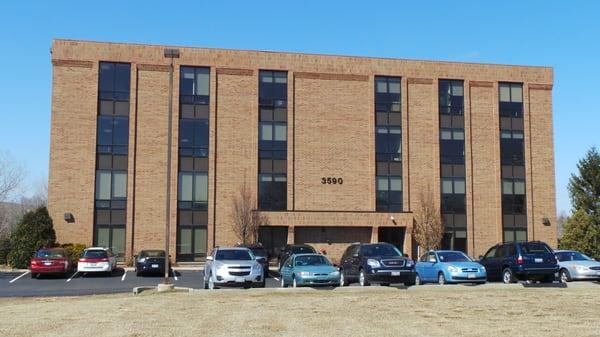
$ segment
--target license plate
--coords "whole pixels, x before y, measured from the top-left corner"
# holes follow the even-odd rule
[[[400,274],[400,272],[396,271],[395,271],[390,274],[393,276],[399,276]]]
[[[245,281],[245,279],[243,278],[236,278],[235,281],[237,283],[244,283]]]
[[[542,263],[543,262],[543,258],[536,258],[534,259],[535,263]]]
[[[472,279],[476,278],[476,275],[474,273],[470,273],[466,276],[470,279]]]
[[[153,268],[157,268],[160,266],[157,264],[152,264],[151,267]]]
[[[48,266],[52,265],[52,262],[44,262],[45,267],[46,266]]]
[[[91,267],[95,267],[96,265],[96,263],[88,263],[88,266]]]

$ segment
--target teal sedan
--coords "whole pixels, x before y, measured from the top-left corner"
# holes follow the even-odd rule
[[[302,286],[339,286],[340,282],[340,273],[324,255],[316,254],[300,254],[290,256],[283,264],[280,270],[281,281],[281,287],[284,288],[291,284],[294,288]]]

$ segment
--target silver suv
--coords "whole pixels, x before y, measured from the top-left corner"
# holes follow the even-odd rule
[[[203,282],[205,289],[215,289],[222,286],[242,287],[246,288],[255,287],[265,287],[265,280],[262,266],[257,260],[250,249],[242,247],[217,247],[208,258],[205,266]]]

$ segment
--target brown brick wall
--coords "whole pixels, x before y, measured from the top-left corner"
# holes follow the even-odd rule
[[[370,160],[370,153],[374,151],[373,115],[369,114],[372,109],[365,98],[371,95],[372,87],[365,81],[331,80],[296,78],[295,87],[296,107],[295,134],[295,210],[373,211],[375,179],[374,161]],[[321,184],[321,177],[343,177],[343,184]]]
[[[237,241],[231,231],[232,199],[245,179],[250,188],[256,191],[258,152],[258,73],[259,69],[288,70],[288,212],[267,212],[271,225],[290,226],[291,241],[296,226],[372,227],[371,241],[377,241],[378,226],[407,226],[404,251],[411,252],[412,211],[417,210],[420,191],[429,184],[439,201],[439,153],[437,81],[441,79],[465,79],[467,191],[468,227],[470,254],[476,256],[501,239],[501,210],[497,81],[525,82],[527,161],[530,237],[556,244],[551,91],[553,76],[551,68],[332,56],[180,47],[181,58],[175,60],[173,103],[173,144],[171,188],[171,254],[175,253],[177,194],[177,162],[179,65],[211,67],[208,246],[232,244]],[[98,61],[131,62],[132,80],[128,190],[127,255],[134,254],[138,249],[163,246],[164,229],[169,59],[164,58],[162,46],[55,40],[53,46],[53,87],[49,206],[60,241],[92,243],[97,85]],[[375,75],[402,76],[403,152],[405,213],[375,213],[375,153],[373,79]],[[320,177],[343,177],[344,185],[321,185]],[[73,213],[77,222],[69,225],[62,220],[64,211]],[[544,216],[552,222],[550,227],[542,226]],[[396,218],[396,224],[391,223],[390,214]]]
[[[50,215],[53,219],[58,241],[62,243],[75,243],[92,244],[93,236],[93,217],[95,169],[96,119],[96,100],[98,64],[91,68],[72,66],[54,65],[53,75],[51,138],[50,163],[48,193],[48,206]],[[63,215],[67,212],[72,213],[75,220],[74,224],[65,222]]]

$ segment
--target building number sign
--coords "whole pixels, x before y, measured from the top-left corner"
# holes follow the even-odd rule
[[[341,177],[322,177],[321,179],[321,183],[324,184],[339,184],[339,185],[343,184],[343,178]]]

